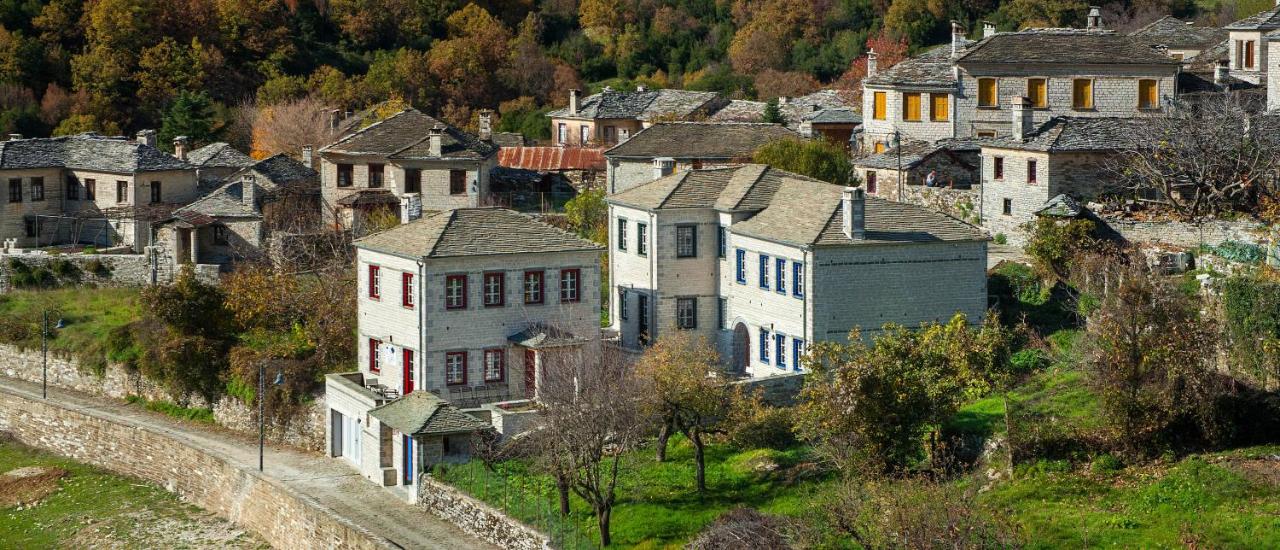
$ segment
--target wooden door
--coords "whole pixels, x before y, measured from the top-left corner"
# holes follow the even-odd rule
[[[537,374],[536,371],[536,352],[531,349],[526,349],[524,355],[524,370],[525,376],[526,398],[533,399],[536,395]]]

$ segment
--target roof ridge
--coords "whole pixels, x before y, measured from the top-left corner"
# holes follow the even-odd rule
[[[658,210],[664,207],[671,197],[680,187],[684,185],[688,178],[689,174],[693,172],[693,170],[687,170],[679,173],[680,178],[657,206]]]
[[[382,124],[411,111],[417,111],[417,109],[411,107],[402,110],[387,117],[349,134],[334,142],[322,148],[321,151],[327,150],[335,146],[346,142],[359,135],[361,135]]]
[[[772,166],[765,164],[753,164],[755,163],[739,166],[738,170],[744,169],[748,167],[763,166],[763,169],[759,170],[755,177],[746,188],[745,192],[740,196],[733,206],[733,210],[739,208],[748,195],[749,196],[752,189],[761,182],[765,174],[773,170]]]
[[[449,226],[453,224],[456,219],[457,208],[447,211],[449,218],[444,221],[444,225],[436,236],[435,240],[422,256],[424,257],[429,257],[433,254],[440,243]]]

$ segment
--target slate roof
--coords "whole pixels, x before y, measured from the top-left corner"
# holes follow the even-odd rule
[[[1034,213],[1039,216],[1044,216],[1064,218],[1080,218],[1087,209],[1071,196],[1064,194],[1059,194],[1045,202],[1043,206]]]
[[[602,92],[580,99],[578,113],[570,114],[568,107],[549,112],[546,116],[563,118],[606,119],[628,119],[647,120],[659,116],[671,114],[680,117],[688,116],[709,103],[718,99],[717,93],[670,89],[635,91],[618,91],[607,89]]]
[[[750,211],[764,209],[784,179],[801,179],[818,182],[808,177],[757,164],[748,164],[736,167],[705,169],[683,171],[607,197],[605,202],[626,206],[650,210],[682,208],[712,208],[723,211]]]
[[[1223,28],[1227,30],[1271,30],[1280,29],[1280,4],[1275,7],[1227,25]]]
[[[981,40],[969,48],[956,60],[956,64],[979,63],[1012,64],[1067,64],[1072,65],[1093,64],[1116,65],[1178,65],[1177,61],[1132,36],[1119,34],[1109,31],[1093,31],[1078,29],[1031,29],[1012,33],[999,33]]]
[[[251,169],[263,175],[269,182],[258,181],[266,190],[273,190],[278,187],[300,187],[319,184],[319,173],[301,162],[285,154],[281,153],[252,164]]]
[[[195,225],[207,225],[203,223],[198,223],[188,214],[196,214],[213,218],[227,217],[246,218],[261,218],[261,213],[243,203],[243,189],[241,181],[233,181],[225,184],[199,199],[174,211],[173,217],[184,220]]]
[[[1214,27],[1197,26],[1171,16],[1165,16],[1130,34],[1145,44],[1164,46],[1173,49],[1192,49],[1203,50],[1222,42],[1228,38],[1229,32],[1225,29]]]
[[[1131,143],[1131,136],[1143,131],[1148,122],[1141,118],[1087,117],[1060,116],[1051,119],[1021,141],[1008,137],[992,140],[986,145],[997,148],[1052,152],[1067,151],[1105,151],[1121,149]]]
[[[707,122],[758,122],[762,120],[766,106],[766,102],[734,99],[707,118]]]
[[[321,152],[380,155],[395,159],[422,159],[443,158],[486,159],[498,151],[497,147],[457,128],[446,124],[415,109],[408,109],[346,136],[334,143],[322,148]],[[428,131],[437,124],[445,126],[440,157],[431,156],[429,149]]]
[[[256,161],[247,155],[237,150],[226,142],[216,142],[187,153],[187,162],[199,168],[243,168],[253,165]]]
[[[414,221],[355,241],[356,247],[411,258],[430,258],[523,253],[546,253],[600,250],[601,246],[521,213],[502,208],[464,208],[434,213]]]
[[[539,146],[528,147],[504,147],[499,150],[498,163],[500,167],[507,168],[541,171],[582,170],[606,170],[606,164],[603,148]]]
[[[655,124],[637,133],[626,141],[604,152],[605,156],[611,158],[651,158],[660,157],[714,159],[730,159],[748,157],[758,148],[770,142],[791,138],[799,138],[798,134],[778,124],[752,123],[741,123],[673,122]]]
[[[588,342],[587,338],[579,337],[569,332],[556,327],[540,324],[536,324],[508,337],[508,341],[514,344],[531,349],[542,349],[578,345]]]
[[[951,48],[949,44],[933,48],[911,58],[907,59],[864,79],[865,84],[875,86],[887,86],[904,85],[926,87],[950,87],[956,84],[951,55]]]
[[[934,154],[945,149],[956,153],[980,151],[982,144],[990,141],[989,139],[969,138],[940,140],[934,143],[924,142],[909,142],[902,145],[901,167],[905,170],[910,169]],[[856,159],[853,164],[860,167],[897,170],[899,165],[898,148],[892,148],[883,152]]]
[[[850,108],[827,108],[803,116],[803,120],[817,124],[860,124],[862,120],[861,114]]]
[[[15,140],[0,142],[0,169],[66,168],[116,173],[129,173],[193,169],[192,165],[153,147],[119,137],[108,137],[91,134],[71,136]]]
[[[446,435],[479,431],[489,429],[489,425],[463,412],[444,400],[427,391],[416,391],[370,410],[369,414],[383,423],[400,432],[415,436],[438,435]]]

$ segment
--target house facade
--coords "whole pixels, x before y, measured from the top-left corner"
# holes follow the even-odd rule
[[[569,90],[569,104],[564,108],[549,112],[553,144],[559,146],[593,147],[608,146],[627,141],[630,137],[659,120],[690,120],[709,116],[729,102],[715,93],[670,89],[650,90],[641,85],[635,91],[618,91],[608,87],[599,93],[584,97],[579,90]]]
[[[963,312],[975,321],[981,319],[986,306],[986,235],[975,227],[921,207],[866,197],[862,189],[844,188],[757,164],[677,173],[606,198],[610,206],[611,319],[624,348],[640,349],[669,330],[688,330],[716,344],[728,368],[742,376],[765,377],[799,370],[798,359],[812,342],[845,340],[855,327],[870,335],[890,321],[911,326]]]
[[[761,147],[772,142],[788,139],[800,139],[799,134],[779,124],[732,122],[672,122],[655,124],[643,130],[625,142],[604,152],[607,161],[606,190],[611,194],[624,191],[675,172],[694,169],[739,165],[751,162],[752,154]]]
[[[1227,48],[1229,67],[1232,76],[1254,84],[1262,84],[1267,82],[1270,54],[1268,41],[1280,27],[1280,1],[1275,7],[1227,25],[1223,28],[1229,33]]]

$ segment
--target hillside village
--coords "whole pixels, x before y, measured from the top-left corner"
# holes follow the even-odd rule
[[[871,50],[860,86],[759,102],[716,92],[640,86],[569,91],[563,107],[545,111],[546,140],[498,129],[499,113],[480,108],[469,126],[392,100],[363,111],[325,109],[321,140],[284,152],[241,151],[227,142],[196,143],[186,135],[161,145],[153,128],[129,137],[84,133],[55,137],[9,135],[0,147],[0,386],[20,380],[208,421],[267,450],[305,454],[411,512],[452,524],[472,544],[511,548],[624,546],[712,548],[1267,547],[1277,545],[1280,348],[1280,6],[1217,28],[1164,16],[1134,30],[1114,31],[1099,7],[1088,7],[1083,28],[974,28],[952,21],[951,40],[882,67]],[[2,409],[0,432],[28,433],[19,410]],[[354,539],[303,546],[367,547]]]

